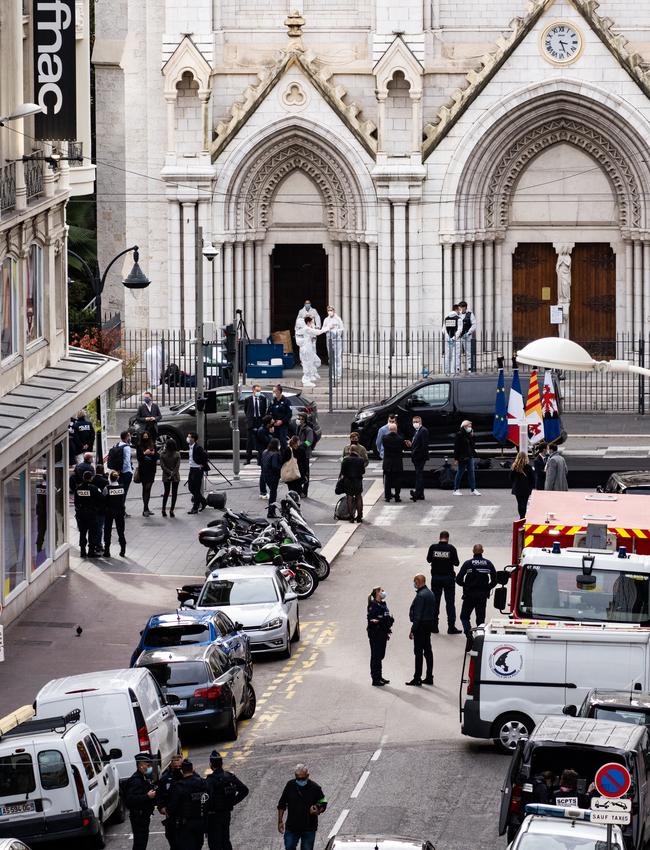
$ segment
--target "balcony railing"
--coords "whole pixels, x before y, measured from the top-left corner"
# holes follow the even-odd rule
[[[43,160],[41,157],[27,159],[24,163],[24,177],[26,189],[27,200],[29,201],[43,194],[44,189]]]
[[[84,164],[83,153],[83,141],[70,141],[68,144],[68,154],[70,167],[79,167]]]
[[[0,215],[6,211],[13,209],[16,203],[16,163],[10,163],[0,168]]]

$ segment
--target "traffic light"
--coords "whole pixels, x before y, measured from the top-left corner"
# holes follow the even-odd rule
[[[236,330],[234,324],[230,323],[224,327],[224,333],[225,345],[226,359],[228,363],[232,363],[234,361],[236,348]]]

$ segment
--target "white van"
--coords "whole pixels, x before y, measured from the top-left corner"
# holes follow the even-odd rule
[[[620,624],[590,624],[532,621],[493,620],[475,631],[471,651],[465,656],[460,693],[461,732],[472,737],[494,739],[499,749],[505,752],[515,750],[518,740],[526,738],[543,716],[561,714],[566,703],[579,705],[592,688],[620,689],[631,691],[647,691],[650,677],[650,629]],[[468,675],[465,680],[466,661],[469,657]],[[463,684],[468,685],[463,702]]]
[[[125,818],[125,809],[119,793],[119,776],[113,760],[121,755],[119,749],[112,750],[107,754],[95,734],[86,723],[80,722],[78,709],[65,716],[28,721],[4,733],[0,739],[0,838],[10,837],[32,843],[85,838],[88,846],[105,847],[104,825],[111,817],[120,824]]]
[[[180,752],[178,732],[179,724],[176,716],[151,673],[145,668],[126,669],[92,672],[50,681],[37,693],[34,709],[37,718],[66,714],[76,708],[81,710],[81,719],[93,729],[106,748],[120,748],[123,756],[115,761],[121,781],[127,779],[135,770],[134,756],[139,752],[148,752],[154,757],[158,771],[165,770],[174,754]]]

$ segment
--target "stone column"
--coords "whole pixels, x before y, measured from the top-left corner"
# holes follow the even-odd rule
[[[460,294],[460,299],[468,302],[468,309],[473,310],[474,306],[473,262],[473,243],[469,242],[465,242],[463,246],[463,269],[462,286]]]
[[[214,298],[214,262],[210,262],[201,255],[203,278],[203,319],[207,322],[211,322],[215,321]],[[207,199],[198,201],[198,221],[203,230],[203,236],[204,244],[210,244],[211,240],[211,231],[210,208]],[[203,246],[198,246],[202,250]]]
[[[624,332],[628,334],[633,333],[633,310],[634,264],[634,250],[632,241],[625,242],[625,323]]]
[[[378,106],[377,119],[377,129],[378,149],[378,153],[385,151],[384,141],[385,119],[387,92],[383,93],[377,93]]]
[[[453,269],[453,264],[452,245],[449,243],[443,243],[442,250],[442,261],[443,265],[442,274],[443,279],[442,292],[442,316],[439,324],[442,325],[442,319],[451,309],[454,302]]]
[[[185,329],[193,330],[196,325],[195,307],[196,291],[196,202],[184,202],[182,206],[183,220],[182,230],[183,250],[183,280],[184,284],[183,299],[183,324]]]
[[[360,324],[360,313],[359,294],[360,290],[359,283],[359,246],[358,242],[350,242],[350,313],[351,319],[350,323],[353,336],[354,336],[356,349],[359,336]]]
[[[643,244],[643,302],[641,319],[642,327],[642,332],[647,336],[648,329],[650,326],[650,242],[645,241]]]
[[[642,334],[644,329],[643,318],[643,246],[641,240],[635,240],[634,245],[634,284],[633,321],[632,329],[636,339]]]
[[[410,334],[422,330],[423,326],[422,308],[423,304],[422,259],[422,249],[420,236],[421,204],[411,201],[408,208],[408,283],[407,326]]]
[[[236,241],[234,247],[234,283],[235,287],[234,292],[235,298],[234,309],[244,309],[244,270],[243,266],[244,254],[244,246],[242,241]]]
[[[210,146],[210,132],[209,109],[209,102],[211,91],[201,89],[198,93],[199,100],[201,105],[202,131],[202,153],[208,153]]]
[[[370,337],[377,334],[378,330],[379,300],[378,269],[378,249],[377,244],[369,245],[369,269],[368,273],[369,283],[369,306],[368,310],[369,320],[369,333]]]
[[[489,338],[493,338],[495,326],[494,309],[494,243],[488,240],[484,245],[484,318],[483,325],[485,329],[485,333]]]
[[[474,242],[473,259],[473,291],[472,302],[474,306],[470,309],[474,310],[477,317],[478,327],[478,334],[482,335],[486,333],[486,297],[484,273],[484,243],[480,241]]]
[[[169,326],[173,330],[181,327],[181,286],[180,263],[181,227],[181,209],[179,204],[176,200],[168,201],[168,223],[167,270],[168,292]]]
[[[512,325],[511,321],[505,322],[503,312],[503,244],[499,239],[493,243],[494,255],[494,290],[495,294],[494,303],[494,329],[495,333],[504,333],[508,331],[512,332]],[[512,310],[509,310],[509,316]]]
[[[412,132],[411,149],[413,153],[419,154],[421,150],[422,139],[421,104],[421,94],[410,95],[411,102],[412,114],[411,118],[412,124]]]
[[[392,259],[391,250],[391,206],[387,200],[383,199],[379,201],[378,220],[378,295],[377,303],[378,317],[378,324],[382,334],[390,332],[392,315],[391,268]]]
[[[223,246],[224,255],[223,290],[223,302],[224,324],[232,323],[234,314],[233,297],[234,284],[233,277],[233,263],[234,251],[232,242],[225,242]]]
[[[338,315],[342,316],[342,311],[341,294],[342,290],[341,285],[341,244],[338,242],[332,242],[331,264],[328,265],[329,282],[328,291],[328,297],[329,303],[333,306]],[[345,317],[344,322],[348,320],[349,317]]]
[[[350,298],[350,244],[344,241],[341,245],[341,317],[348,328],[353,332],[352,325],[351,307]]]
[[[255,293],[255,310],[254,333],[256,338],[264,338],[265,334],[263,329],[264,323],[263,319],[265,310],[265,303],[263,299],[263,261],[264,257],[263,252],[263,243],[259,240],[255,242],[254,253],[254,261],[255,267],[254,271]]]
[[[404,334],[406,330],[406,249],[407,244],[406,221],[406,201],[393,201],[393,298],[394,330],[400,334]]]
[[[213,261],[214,271],[213,296],[214,323],[217,323],[219,336],[221,326],[225,324],[223,308],[224,308],[223,298],[224,286],[224,245],[214,244],[219,251],[219,256]]]
[[[165,99],[167,106],[167,152],[169,156],[174,156],[176,152],[175,113],[175,110],[177,95],[175,91],[174,93],[165,93]]]
[[[250,239],[245,242],[244,257],[244,273],[245,277],[244,292],[244,320],[247,326],[247,328],[250,324],[249,335],[254,325],[254,309],[255,301],[254,278],[254,242]]]
[[[452,302],[456,303],[463,298],[463,246],[460,242],[453,245],[453,291]],[[448,306],[450,310],[452,305]]]
[[[359,304],[360,326],[363,338],[367,340],[371,328],[369,308],[369,280],[368,257],[368,245],[362,242],[359,247]]]

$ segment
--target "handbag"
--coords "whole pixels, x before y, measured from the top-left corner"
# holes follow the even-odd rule
[[[281,469],[280,478],[282,482],[287,483],[300,479],[301,475],[299,470],[298,463],[291,449],[291,457],[282,465]]]
[[[135,469],[133,475],[133,479],[132,479],[134,483],[141,483],[140,472],[139,464]]]

